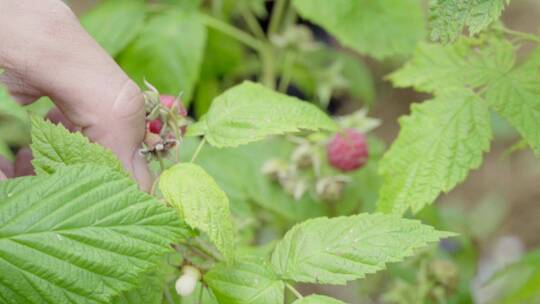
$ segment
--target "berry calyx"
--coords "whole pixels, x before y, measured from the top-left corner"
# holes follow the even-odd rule
[[[327,145],[327,157],[331,166],[343,172],[353,171],[363,166],[367,162],[369,154],[368,151],[368,146],[366,137],[361,133],[353,129],[348,129],[341,133],[337,133]]]
[[[160,101],[162,105],[169,109],[172,109],[175,105],[178,109],[176,110],[178,110],[177,114],[183,117],[186,117],[188,113],[187,114],[187,109],[185,108],[181,102],[177,102],[177,98],[173,96],[167,95],[160,95]]]

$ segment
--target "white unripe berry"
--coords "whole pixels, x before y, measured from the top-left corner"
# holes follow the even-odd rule
[[[188,296],[192,294],[195,290],[197,283],[200,279],[201,275],[200,271],[196,268],[192,266],[187,265],[182,268],[182,275],[178,279],[175,284],[175,288],[177,293],[181,296]]]

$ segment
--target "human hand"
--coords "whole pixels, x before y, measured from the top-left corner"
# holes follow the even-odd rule
[[[145,123],[144,100],[138,87],[121,69],[107,53],[84,30],[71,10],[61,0],[0,0],[0,67],[5,70],[0,79],[19,102],[26,103],[32,102],[42,96],[50,96],[68,121],[74,124],[93,141],[110,148],[139,183],[143,189],[148,189],[151,182],[146,163],[137,151],[143,139],[145,131]],[[6,178],[6,174],[1,172],[0,165],[0,179]]]

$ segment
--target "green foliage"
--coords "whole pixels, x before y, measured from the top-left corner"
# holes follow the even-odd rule
[[[176,96],[183,91],[183,103],[189,104],[193,95],[195,85],[199,77],[200,66],[203,59],[206,37],[206,30],[199,15],[195,10],[172,8],[164,13],[152,17],[144,27],[139,35],[135,40],[119,57],[119,63],[133,79],[142,86],[145,78],[162,93]]]
[[[151,197],[139,191],[134,183],[124,175],[99,166],[71,166],[57,170],[56,174],[12,180],[0,183],[0,272],[0,297],[10,303],[99,303],[108,302],[112,297],[139,284],[139,275],[157,265],[160,257],[170,250],[169,244],[180,238],[183,233],[182,225],[172,210],[166,208]]]
[[[277,245],[272,257],[272,264],[277,272],[282,278],[299,282],[330,284],[344,284],[348,281],[362,278],[367,274],[384,269],[387,263],[398,262],[409,256],[413,255],[415,250],[426,246],[428,242],[434,242],[452,234],[435,230],[431,227],[423,225],[419,222],[390,215],[376,214],[360,214],[355,216],[331,218],[319,218],[308,220],[293,227]]]
[[[524,256],[521,260],[506,267],[497,273],[495,275],[486,286],[504,286],[504,288],[498,288],[498,300],[494,303],[505,304],[520,303],[529,304],[538,303],[540,300],[540,250],[536,249]]]
[[[221,264],[215,267],[204,276],[204,280],[210,287],[216,295],[222,304],[266,304],[283,303],[284,299],[284,292],[285,284],[273,271],[267,261],[263,259],[248,257],[241,257],[239,261],[229,265]]]
[[[143,27],[146,13],[146,6],[143,0],[107,0],[90,12],[81,18],[81,22],[84,27],[109,54],[115,56],[121,51],[133,40]]]
[[[297,300],[297,301],[293,302],[293,304],[344,304],[344,302],[326,296],[318,295],[313,295],[306,297]]]
[[[509,71],[515,63],[514,47],[506,41],[493,39],[486,43],[479,41],[461,39],[450,45],[431,44],[425,43],[420,44],[412,59],[398,70],[391,74],[389,78],[396,87],[413,87],[419,91],[434,93],[454,87],[460,88],[467,87],[479,87]]]
[[[214,100],[207,114],[198,122],[188,128],[188,135],[204,135],[210,144],[217,147],[234,147],[263,139],[270,135],[276,135],[307,130],[335,130],[336,126],[332,120],[321,111],[312,105],[289,96],[278,93],[259,84],[248,82],[244,82],[222,94]]]
[[[18,119],[22,121],[27,121],[28,117],[27,113],[21,105],[20,105],[10,96],[8,91],[4,87],[0,85],[0,117],[5,116],[10,116]],[[2,70],[0,70],[0,75],[2,74]]]
[[[516,129],[527,142],[537,155],[540,155],[540,131],[538,127],[538,122],[540,118],[540,74],[536,66],[526,62],[523,66],[517,67],[509,71],[501,72],[499,77],[493,79],[487,87],[485,98],[492,108],[502,117],[508,120],[510,124]]]
[[[118,172],[125,172],[122,165],[113,153],[100,145],[90,143],[88,139],[79,133],[71,133],[61,125],[55,125],[40,118],[32,117],[32,143],[31,147],[34,158],[32,162],[38,174],[51,174],[66,166],[81,164],[92,164],[92,165],[108,167]]]
[[[443,42],[449,42],[455,40],[462,32],[465,26],[468,26],[470,35],[474,35],[487,28],[492,23],[498,19],[506,5],[509,4],[510,0],[430,0],[430,11],[429,15],[431,29],[431,38],[434,40],[439,40]]]
[[[441,191],[447,192],[464,179],[470,170],[478,167],[482,162],[482,154],[489,149],[491,137],[490,116],[486,104],[473,93],[465,90],[449,90],[435,99],[418,105],[413,105],[411,115],[400,119],[401,130],[397,139],[383,158],[380,165],[380,170],[386,180],[380,192],[379,210],[393,213],[402,214],[410,207],[414,213],[418,211],[435,200]]]
[[[225,193],[221,190],[212,177],[205,172],[202,168],[197,165],[189,163],[180,163],[162,173],[159,184],[160,189],[163,193],[167,201],[177,209],[181,218],[185,220],[187,224],[208,234],[209,238],[228,260],[232,259],[235,244],[234,239],[234,233],[229,206],[229,201]]]
[[[366,0],[336,0],[332,1],[320,0],[294,0],[293,3],[301,16],[321,26],[337,37],[338,40],[346,46],[379,59],[394,55],[407,54],[413,51],[416,44],[424,35],[424,24],[422,11],[419,0],[380,0],[376,1]]]

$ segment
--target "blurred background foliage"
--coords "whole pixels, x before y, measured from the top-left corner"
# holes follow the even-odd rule
[[[295,223],[310,217],[374,211],[380,182],[376,162],[398,132],[397,117],[408,113],[410,103],[425,99],[426,95],[407,89],[394,89],[385,79],[414,49],[416,43],[427,36],[425,21],[426,3],[415,1],[395,1],[395,19],[405,14],[410,28],[393,27],[372,29],[375,34],[366,38],[377,43],[368,44],[352,41],[347,34],[339,38],[347,46],[338,43],[333,35],[289,10],[284,10],[282,26],[278,26],[269,18],[283,1],[247,0],[163,0],[155,1],[123,0],[96,1],[92,0],[69,0],[69,4],[80,17],[83,25],[141,87],[147,79],[162,93],[172,95],[182,94],[182,99],[194,118],[203,116],[214,98],[228,88],[246,79],[256,80],[276,89],[312,102],[334,115],[347,115],[363,109],[383,124],[369,132],[371,153],[368,165],[350,176],[353,180],[345,190],[344,199],[337,205],[326,204],[309,193],[297,200],[261,173],[261,169],[269,159],[288,159],[296,147],[294,140],[276,139],[235,149],[204,148],[197,160],[218,182],[230,197],[237,228],[242,235],[242,245],[264,244],[274,239]],[[509,303],[539,303],[540,254],[533,249],[540,247],[540,214],[538,181],[540,177],[540,164],[528,149],[520,149],[515,132],[502,120],[495,117],[492,122],[496,139],[481,168],[473,172],[466,181],[450,193],[439,198],[437,204],[425,208],[418,217],[439,229],[458,232],[462,236],[447,241],[404,263],[392,265],[388,271],[342,287],[303,286],[302,291],[334,294],[350,303],[473,303],[491,303],[496,299]],[[17,150],[29,144],[29,128],[18,107],[0,102],[0,154],[12,160]],[[505,11],[502,20],[511,28],[537,34],[540,20],[540,2],[533,0],[516,1]],[[26,107],[32,112],[43,117],[52,106],[51,102],[45,98]],[[189,139],[182,145],[182,157],[189,158],[199,143]],[[532,252],[524,259],[508,268],[506,274],[493,276],[498,269],[520,258],[527,251]],[[325,28],[340,26],[332,17],[337,12],[325,12],[329,15]],[[379,47],[390,43],[384,39],[392,39],[390,49]],[[369,123],[369,119],[363,115],[359,123]],[[322,10],[305,14],[325,14]],[[196,303],[188,298],[180,303]],[[368,28],[374,24],[367,22],[361,25]]]

